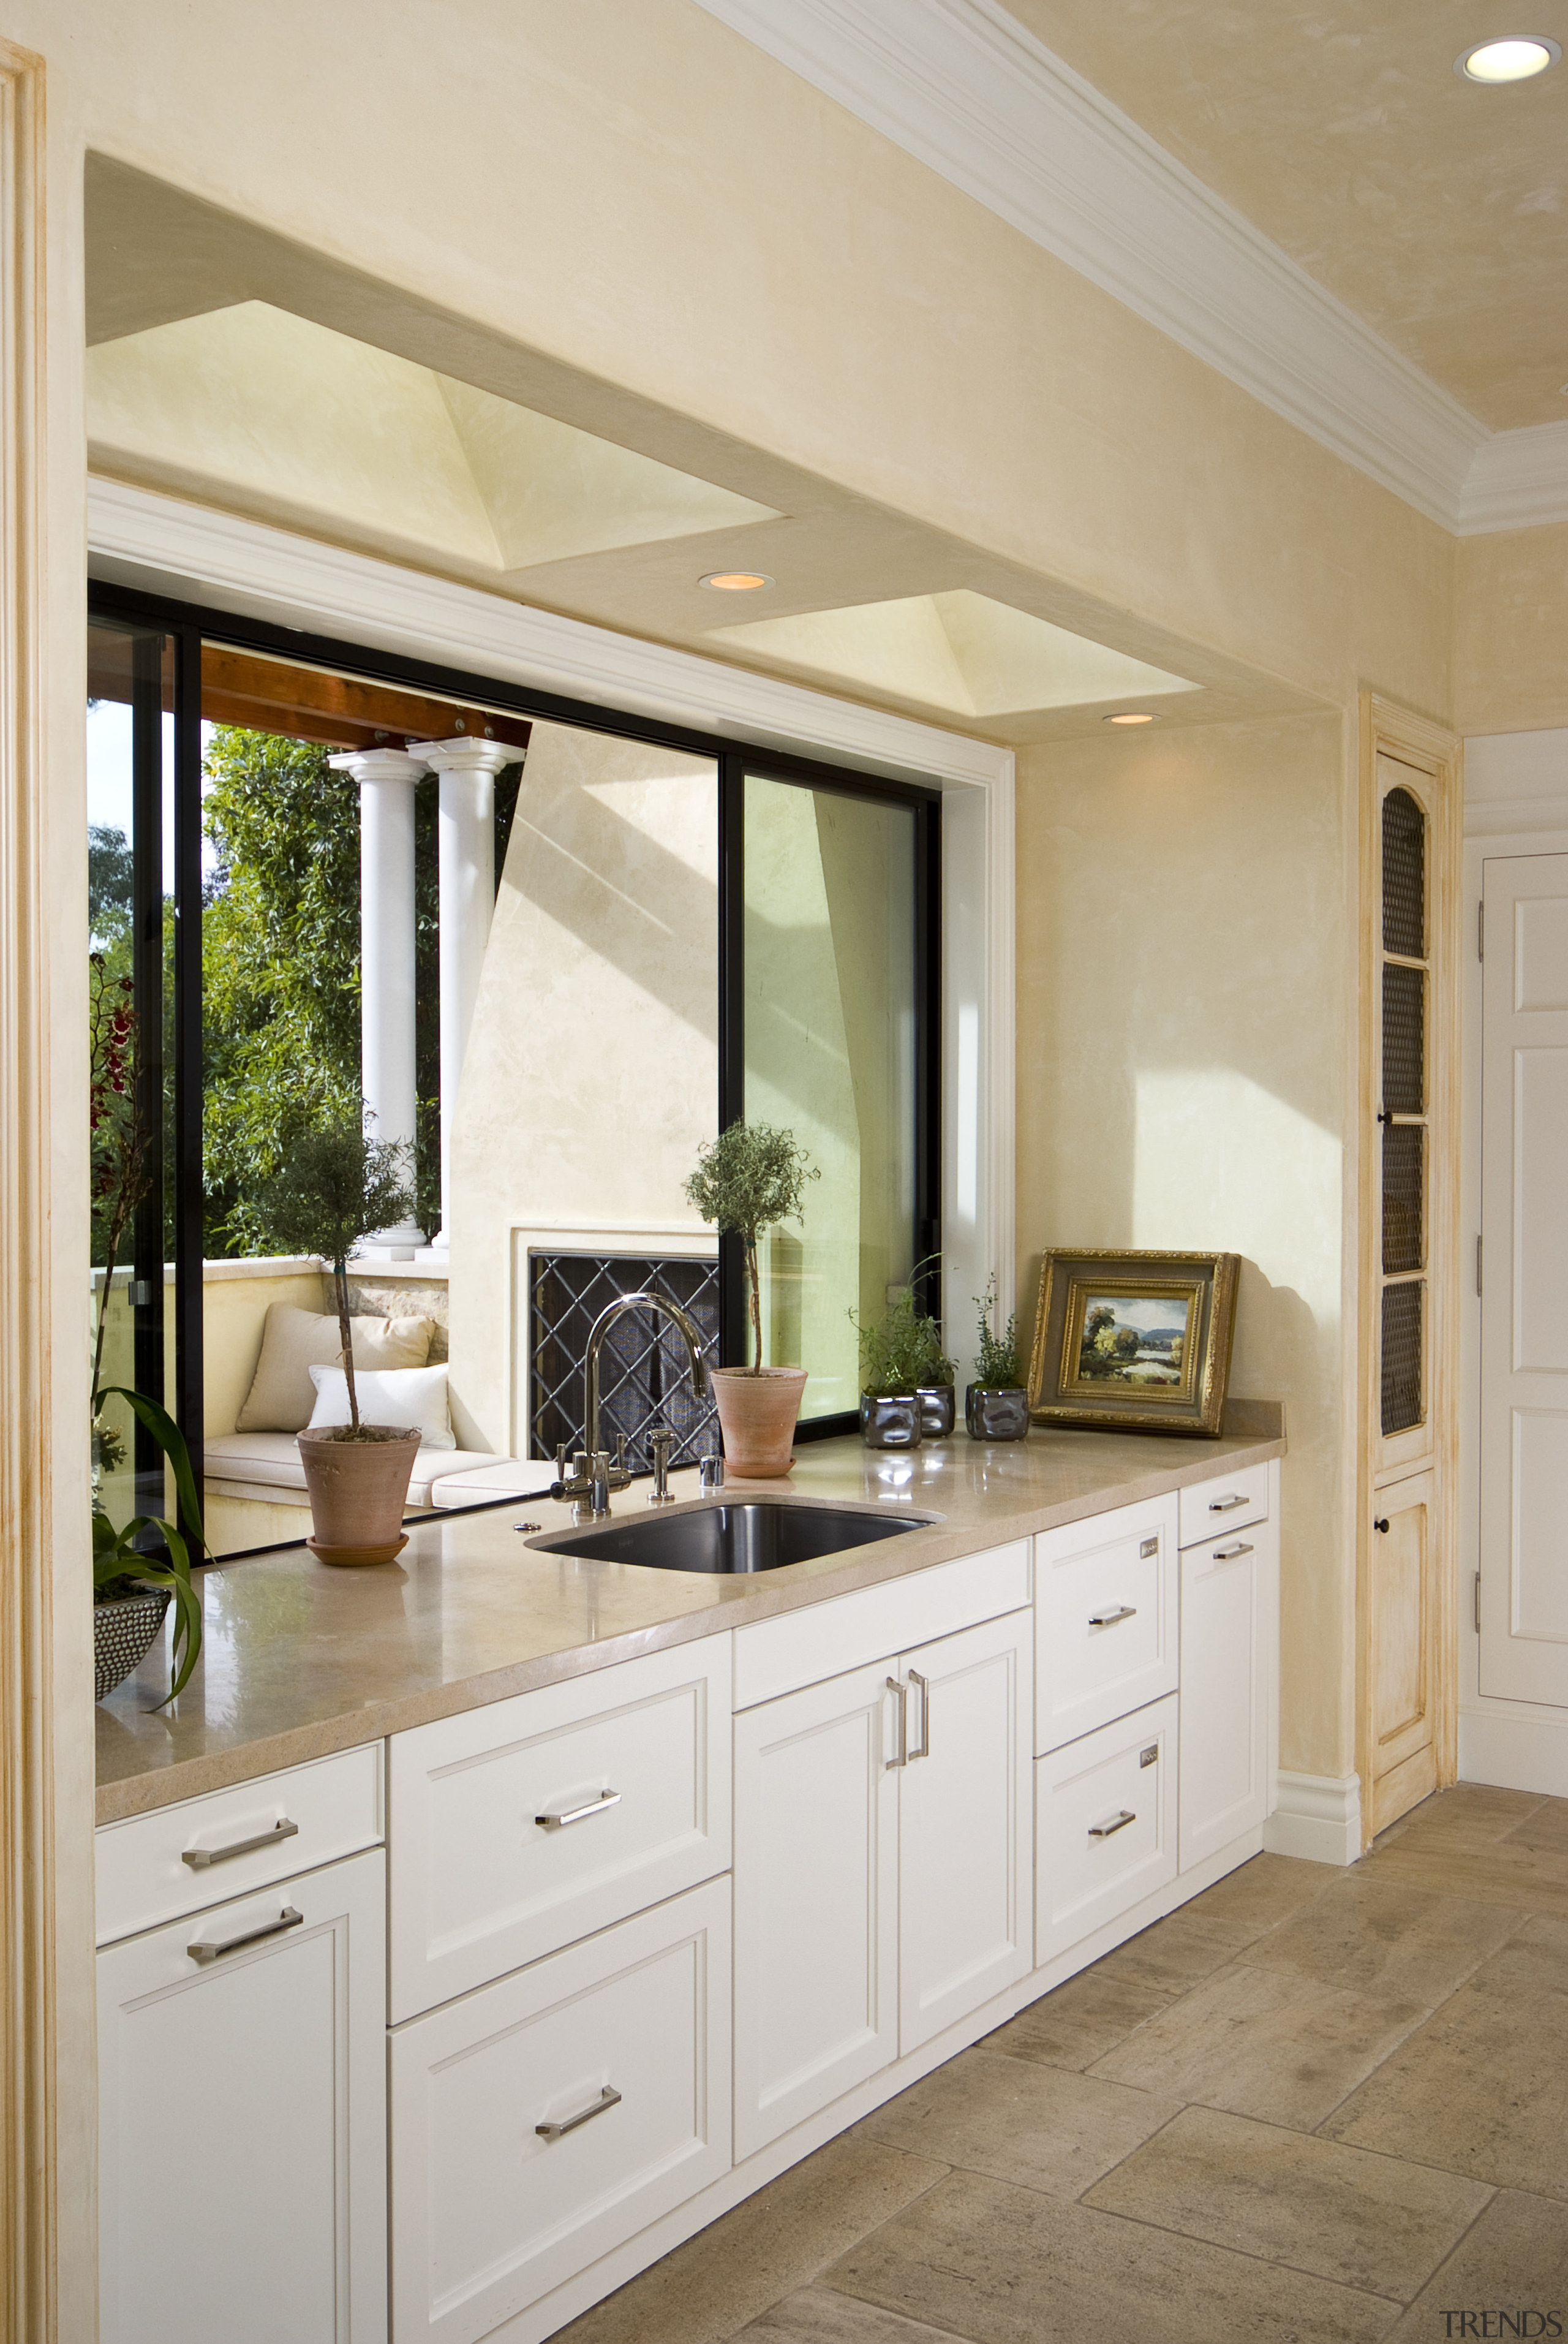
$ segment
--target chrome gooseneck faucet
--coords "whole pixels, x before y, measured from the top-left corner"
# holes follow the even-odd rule
[[[599,1441],[599,1360],[604,1337],[616,1318],[628,1310],[645,1307],[669,1318],[686,1346],[695,1397],[700,1398],[708,1388],[701,1334],[682,1307],[656,1293],[643,1291],[618,1297],[599,1313],[589,1332],[585,1357],[585,1434],[588,1450],[575,1460],[571,1475],[567,1474],[565,1447],[557,1452],[560,1477],[549,1494],[555,1499],[571,1499],[578,1519],[599,1520],[608,1515],[610,1492],[628,1487],[631,1477],[624,1462],[624,1435],[618,1440],[618,1460],[613,1466]]]

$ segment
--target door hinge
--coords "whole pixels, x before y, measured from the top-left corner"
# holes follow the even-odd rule
[[[1475,1631],[1479,1636],[1481,1630],[1481,1575],[1478,1571],[1474,1575],[1473,1585],[1473,1614]]]
[[[1475,1243],[1475,1290],[1478,1297],[1483,1294],[1483,1237],[1478,1233]]]
[[[1484,901],[1478,901],[1477,914],[1477,951],[1478,960],[1484,961]]]

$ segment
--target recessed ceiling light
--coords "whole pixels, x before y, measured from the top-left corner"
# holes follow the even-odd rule
[[[1102,721],[1114,725],[1142,725],[1151,723],[1157,720],[1156,712],[1130,711],[1108,714]]]
[[[705,574],[699,581],[702,587],[718,591],[744,592],[773,587],[775,580],[767,574],[754,571],[734,571]]]
[[[1557,43],[1543,35],[1492,38],[1473,45],[1455,60],[1454,70],[1461,77],[1484,84],[1498,85],[1525,80],[1543,72],[1559,60],[1562,53]]]

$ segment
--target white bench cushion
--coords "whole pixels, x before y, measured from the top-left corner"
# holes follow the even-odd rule
[[[284,1432],[216,1435],[204,1444],[204,1469],[206,1479],[216,1484],[244,1484],[246,1493],[276,1498],[278,1502],[294,1502],[304,1497],[306,1481],[295,1435]],[[430,1490],[436,1482],[474,1470],[506,1466],[509,1462],[492,1452],[470,1452],[458,1450],[428,1450],[422,1446],[416,1458],[408,1492],[409,1506],[425,1507],[431,1503]],[[542,1469],[535,1468],[532,1478],[537,1485]]]

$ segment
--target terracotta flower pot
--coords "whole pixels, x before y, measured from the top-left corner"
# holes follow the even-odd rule
[[[417,1429],[368,1428],[377,1437],[368,1440],[338,1440],[336,1427],[303,1430],[297,1438],[312,1510],[314,1535],[307,1543],[323,1562],[363,1566],[391,1561],[407,1542],[401,1527],[411,1473],[421,1439]]]
[[[710,1370],[710,1379],[720,1425],[728,1470],[744,1479],[774,1478],[787,1474],[791,1464],[794,1432],[808,1376],[805,1370],[768,1367],[756,1375],[738,1368]]]

